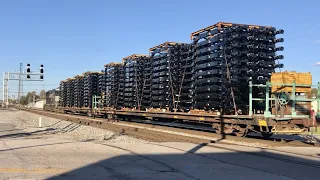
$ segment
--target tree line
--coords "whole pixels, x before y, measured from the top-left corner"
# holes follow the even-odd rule
[[[28,94],[26,95],[21,97],[20,100],[20,104],[24,105],[28,105],[28,104],[33,102],[36,101],[41,100],[45,100],[46,98],[46,94],[45,90],[41,90],[40,94],[38,94],[34,91],[26,93]]]

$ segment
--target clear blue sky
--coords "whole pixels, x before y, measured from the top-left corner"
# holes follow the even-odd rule
[[[314,82],[320,81],[319,66],[314,66],[320,59],[320,15],[319,10],[320,4],[317,0],[303,1],[287,1],[271,0],[267,1],[247,0],[231,0],[225,1],[203,0],[163,0],[159,1],[137,0],[119,0],[115,1],[99,0],[30,0],[26,1],[20,0],[1,0],[0,9],[0,62],[1,84],[2,82],[2,72],[7,71],[13,71],[19,68],[19,63],[31,63],[33,70],[37,69],[42,62],[45,66],[45,89],[50,89],[58,86],[59,81],[89,70],[99,71],[103,69],[103,65],[112,61],[121,62],[122,58],[134,53],[147,54],[149,48],[167,41],[190,42],[189,36],[192,32],[220,21],[274,26],[285,30],[283,47],[285,47],[284,56],[285,69],[307,72],[312,71]],[[25,91],[42,89],[42,84],[32,83],[25,86]],[[11,93],[17,91],[17,86],[12,83]]]

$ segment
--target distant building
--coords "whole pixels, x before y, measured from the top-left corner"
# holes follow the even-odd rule
[[[41,101],[32,102],[28,104],[29,107],[34,108],[42,109],[44,107],[45,101],[43,100],[39,100]]]
[[[46,92],[46,102],[45,104],[49,105],[53,105],[58,106],[60,97],[60,90],[58,89],[52,89],[54,90],[50,90]]]

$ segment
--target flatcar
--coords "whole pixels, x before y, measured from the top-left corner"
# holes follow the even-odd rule
[[[53,112],[79,114],[94,117],[103,117],[108,119],[127,120],[138,118],[142,120],[152,120],[156,121],[163,120],[182,123],[186,122],[203,123],[211,124],[217,133],[233,134],[237,136],[244,136],[251,132],[256,132],[261,133],[264,137],[268,137],[274,134],[302,134],[308,131],[317,124],[316,118],[319,116],[311,109],[311,102],[316,100],[319,104],[320,99],[317,93],[317,97],[310,98],[311,86],[310,84],[296,84],[295,82],[291,84],[286,84],[277,82],[273,83],[269,82],[266,85],[249,83],[249,113],[243,114],[240,109],[233,115],[225,114],[223,109],[215,111],[192,110],[188,112],[181,112],[177,111],[173,112],[167,109],[154,109],[152,108],[144,110],[124,108],[118,109],[110,107],[101,107],[103,96],[92,96],[92,108],[83,108],[61,107],[50,105],[45,105],[44,110]],[[265,98],[256,98],[252,96],[252,91],[253,87],[265,88]],[[254,102],[263,102],[265,106],[265,111],[255,111]],[[318,93],[320,89],[320,82],[317,86]]]

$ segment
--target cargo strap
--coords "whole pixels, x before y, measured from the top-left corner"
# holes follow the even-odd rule
[[[238,115],[236,104],[233,91],[231,80],[230,72],[229,68],[228,63],[225,52],[225,48],[223,48],[223,52],[226,66],[227,76],[228,81],[230,85],[231,94],[233,102],[234,112],[235,110],[235,115]]]
[[[179,89],[179,95],[178,93],[177,103],[175,105],[175,109],[179,108],[178,107],[179,101],[180,103],[180,98],[182,90],[183,83],[185,78],[185,75],[187,67],[187,61],[190,56],[190,54],[192,46],[192,42],[191,40],[190,45],[188,49],[188,54],[186,58],[184,66],[185,66],[183,72],[181,81]],[[197,55],[195,58],[195,63],[197,60]]]

